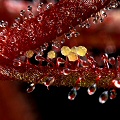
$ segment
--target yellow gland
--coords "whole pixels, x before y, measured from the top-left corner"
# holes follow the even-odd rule
[[[76,47],[77,54],[80,56],[85,56],[87,52],[87,49],[83,46],[80,46]]]
[[[63,46],[61,49],[61,54],[65,56],[68,56],[71,51],[71,49],[67,46]]]
[[[33,57],[34,53],[34,51],[33,50],[30,50],[26,51],[26,57],[29,58]]]
[[[53,51],[49,51],[47,55],[48,58],[52,59],[56,57],[56,53]]]
[[[74,46],[71,48],[71,52],[77,53],[77,52],[76,48],[78,47]]]
[[[75,53],[74,52],[70,52],[68,56],[67,56],[69,61],[73,61],[74,63],[74,61],[78,60],[78,55]]]

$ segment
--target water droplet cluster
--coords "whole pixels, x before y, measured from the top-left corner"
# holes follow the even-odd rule
[[[72,37],[76,37],[80,35],[80,34],[74,27],[78,26],[83,28],[84,27],[89,28],[91,25],[90,19],[94,20],[93,21],[93,23],[97,23],[98,21],[102,22],[105,16],[106,17],[107,16],[106,11],[111,8],[115,8],[118,6],[118,2],[115,1],[117,0],[92,1],[90,2],[89,0],[85,1],[77,0],[79,1],[67,0],[62,0],[60,1],[54,5],[53,3],[49,3],[46,5],[42,3],[38,3],[36,11],[38,11],[36,16],[34,15],[32,6],[28,6],[26,10],[21,10],[20,12],[20,16],[16,18],[11,27],[11,28],[7,29],[8,24],[5,20],[0,22],[0,26],[4,28],[3,32],[1,32],[0,37],[0,42],[1,54],[7,57],[12,60],[15,58],[15,57],[19,57],[19,56],[22,51],[26,51],[34,49],[40,46],[45,43],[43,42],[48,42],[56,38],[56,36],[60,36],[64,34],[65,34],[65,39],[69,39]],[[13,59],[12,53],[13,51],[14,53],[14,57]]]

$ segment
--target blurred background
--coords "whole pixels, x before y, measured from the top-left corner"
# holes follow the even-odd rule
[[[27,89],[29,85],[27,83],[8,81],[0,81],[0,120],[55,120],[64,119],[68,120],[87,119],[103,119],[107,117],[107,119],[114,117],[115,120],[118,116],[119,118],[120,104],[120,92],[118,89],[117,92],[117,98],[113,100],[109,100],[104,104],[103,105],[98,102],[98,98],[100,94],[104,91],[102,88],[97,90],[95,94],[93,96],[89,96],[87,93],[87,88],[80,88],[80,89],[77,94],[78,94],[74,101],[72,101],[68,100],[68,92],[70,91],[71,87],[63,87],[65,86],[60,87],[50,86],[50,90],[46,90],[48,89],[44,86],[42,85],[37,85],[35,90],[31,93],[27,93],[26,90]],[[119,6],[115,9],[107,12],[107,16],[104,21],[103,23],[93,25],[88,29],[85,28],[79,29],[80,35],[80,37],[76,38],[73,41],[75,42],[70,41],[70,45],[74,43],[86,46],[91,54],[92,55],[94,56],[100,66],[101,64],[100,58],[103,53],[108,53],[109,56],[113,56],[115,57],[119,55],[120,55],[120,40],[120,8]],[[20,15],[19,14],[20,10],[25,9],[26,9],[29,4],[33,5],[33,0],[0,0],[0,19],[8,21],[10,26],[15,18]],[[59,1],[58,0],[54,1],[55,0],[41,0],[41,2],[48,3],[46,2],[51,2],[51,1],[55,3]],[[35,9],[36,10],[37,9],[33,7],[33,9]]]

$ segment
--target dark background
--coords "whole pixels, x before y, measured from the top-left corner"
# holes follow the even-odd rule
[[[74,120],[81,119],[79,120],[88,119],[103,119],[103,120],[107,118],[108,119],[113,117],[115,120],[118,116],[119,118],[120,106],[120,92],[118,89],[117,92],[117,98],[116,98],[112,100],[109,99],[106,103],[102,104],[98,102],[99,95],[106,89],[98,89],[95,93],[94,95],[90,96],[87,92],[87,88],[80,88],[80,89],[77,93],[77,97],[72,101],[71,101],[66,97],[68,97],[68,93],[72,87],[60,87],[50,86],[50,90],[47,90],[46,86],[41,85],[37,85],[35,90],[31,93],[26,93],[26,90],[29,85],[25,83],[22,83],[20,89],[21,92],[28,98],[28,102],[34,106],[34,111],[37,115],[37,116],[36,120],[40,120],[41,117],[42,119],[43,120],[54,120],[58,119]]]

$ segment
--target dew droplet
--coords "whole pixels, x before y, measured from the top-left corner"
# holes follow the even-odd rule
[[[95,60],[94,57],[91,56],[87,56],[87,59],[90,64],[95,63],[97,62]]]
[[[93,19],[93,23],[96,24],[97,24],[98,20],[97,19]]]
[[[62,44],[65,43],[65,39],[63,39],[59,42]]]
[[[37,21],[40,22],[43,20],[43,16],[39,15],[37,18]]]
[[[20,16],[24,16],[25,14],[25,10],[21,10],[20,12]]]
[[[3,38],[0,40],[6,43],[7,39],[7,36],[4,35],[0,37]]]
[[[74,35],[74,37],[77,37],[81,34],[79,32],[75,32]]]
[[[44,83],[43,81],[44,84],[47,88],[48,90],[48,87],[52,84],[54,84],[52,83],[56,80],[55,79],[54,77],[48,77],[45,81]]]
[[[17,42],[16,37],[12,37],[10,40],[10,41],[12,44],[16,42],[16,40]]]
[[[69,39],[72,37],[72,34],[70,33],[66,33],[65,36],[68,40]]]
[[[17,67],[20,66],[21,66],[22,63],[21,62],[19,59],[14,59],[13,61],[13,65]]]
[[[79,18],[78,17],[77,22],[81,22],[80,23],[83,21],[81,20],[83,19]]]
[[[35,50],[35,52],[37,55],[36,56],[36,60],[37,58],[37,57],[42,56],[44,54],[43,50],[37,49],[39,50]],[[38,58],[38,59],[39,59],[40,58]]]
[[[120,67],[120,56],[117,56],[117,67]]]
[[[33,92],[35,88],[35,84],[33,83],[31,83],[29,87],[28,87],[26,91],[28,92],[26,93],[30,93]]]
[[[46,7],[46,9],[50,9],[53,5],[53,3],[48,3]]]
[[[101,23],[105,20],[102,18],[99,19],[100,23]]]
[[[15,20],[16,23],[19,23],[20,22],[20,18],[18,16]]]
[[[52,50],[56,51],[54,52],[59,52],[61,47],[61,43],[57,40],[53,42],[52,45]]]
[[[32,12],[32,6],[29,5],[27,11]]]
[[[35,15],[31,12],[32,13],[29,13],[28,17],[31,18],[35,17],[33,16]]]
[[[95,82],[94,84],[89,87],[87,91],[89,95],[93,95],[96,91],[97,86]]]
[[[81,60],[81,63],[82,67],[88,67],[89,65],[87,61],[83,60]]]
[[[110,57],[109,59],[109,63],[112,65],[115,65],[116,62],[114,57]]]
[[[69,75],[71,71],[69,70],[71,69],[66,68],[64,69],[63,69],[62,73],[65,75]]]
[[[86,28],[90,28],[90,24],[88,23],[84,26],[86,26]]]
[[[18,51],[19,49],[16,47],[13,48],[14,51]]]
[[[49,44],[46,42],[45,41],[44,45],[46,49],[48,48]]]
[[[108,91],[106,91],[102,92],[102,93],[99,97],[99,102],[103,104],[108,100]]]
[[[8,22],[6,21],[2,21],[1,25],[3,26],[1,27],[5,27],[4,28],[8,26]]]
[[[93,6],[92,9],[97,10],[97,6]]]
[[[118,7],[118,3],[116,2],[115,2],[109,6],[113,7],[111,8],[117,8]]]
[[[39,54],[35,56],[35,60],[38,61],[44,61],[43,57]]]
[[[115,87],[120,88],[120,80],[115,79],[112,81]]]
[[[41,1],[37,8],[38,13],[42,7],[44,5]]]
[[[60,66],[60,64],[64,64],[65,62],[65,60],[63,58],[59,57],[57,59],[57,65]]]
[[[62,33],[62,29],[59,27],[57,30],[58,35],[59,34]]]
[[[72,88],[68,94],[68,99],[70,100],[74,100],[77,95],[77,92],[75,88]]]
[[[115,98],[116,98],[116,96],[117,94],[115,89],[111,89],[113,90],[110,90],[110,98],[111,100]]]
[[[107,13],[106,12],[102,10],[101,13],[103,17],[107,17]]]
[[[104,5],[105,1],[106,0],[101,0],[101,5]]]

